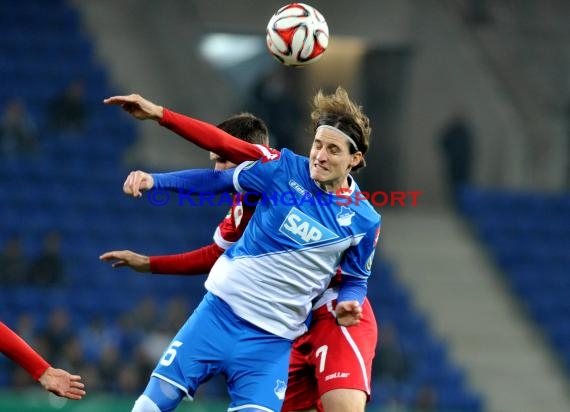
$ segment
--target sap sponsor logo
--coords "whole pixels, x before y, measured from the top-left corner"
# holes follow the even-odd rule
[[[284,400],[287,386],[285,382],[286,381],[280,380],[278,379],[274,388],[274,392],[278,399],[280,400]]]
[[[305,198],[305,197],[309,198],[312,197],[312,194],[302,187],[299,183],[292,179],[290,179],[288,183],[289,183],[289,185],[294,191],[300,195]]]
[[[325,378],[325,381],[328,381],[333,379],[344,378],[348,378],[350,375],[350,373],[344,372],[335,372],[335,373],[327,375]]]
[[[293,207],[288,214],[279,229],[279,231],[300,245],[305,245],[338,238],[339,236],[309,216],[305,214],[298,209]]]

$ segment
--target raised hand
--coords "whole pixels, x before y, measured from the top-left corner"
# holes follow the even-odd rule
[[[137,94],[132,94],[127,96],[114,96],[103,100],[104,104],[115,105],[120,105],[123,109],[134,117],[140,120],[144,120],[148,119],[155,120],[160,120],[163,115],[163,107],[155,104],[145,99],[141,96]]]
[[[114,261],[111,266],[114,268],[123,267],[127,266],[136,271],[141,273],[150,272],[150,261],[149,257],[144,255],[138,254],[129,250],[124,250],[122,251],[110,251],[103,254],[99,257],[100,260],[105,261]]]
[[[136,198],[140,198],[142,195],[142,191],[144,191],[152,189],[154,185],[154,180],[151,174],[138,170],[130,173],[126,179],[123,186],[123,190],[125,194],[130,195]]]
[[[40,376],[39,380],[40,384],[47,390],[58,396],[74,400],[80,400],[86,393],[84,389],[84,385],[81,381],[81,377],[78,375],[73,375],[62,369],[57,369],[50,367]]]
[[[338,324],[342,326],[351,326],[359,324],[362,317],[362,308],[357,301],[345,301],[337,303],[336,310],[337,320]]]

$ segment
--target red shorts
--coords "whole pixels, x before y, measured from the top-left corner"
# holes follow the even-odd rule
[[[361,321],[357,326],[347,327],[339,326],[334,316],[334,305],[336,301],[324,305],[313,312],[312,324],[308,332],[294,342],[290,360],[288,384],[282,412],[293,411],[313,408],[317,406],[322,411],[319,400],[324,393],[334,389],[354,389],[364,391],[370,398],[370,386],[372,363],[375,353],[377,338],[377,324],[370,304],[366,298],[363,304],[363,316]]]

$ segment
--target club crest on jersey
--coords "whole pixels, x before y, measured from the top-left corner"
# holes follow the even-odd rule
[[[340,226],[347,226],[351,225],[352,221],[352,218],[355,214],[356,213],[349,208],[342,206],[339,212],[336,216],[337,222],[338,222]]]
[[[279,231],[297,243],[303,245],[315,243],[322,241],[335,239],[339,236],[314,219],[300,211],[298,208],[293,207],[288,214],[279,229]]]
[[[278,399],[280,400],[284,400],[287,386],[285,382],[285,381],[277,379],[276,384],[274,388],[274,392]]]

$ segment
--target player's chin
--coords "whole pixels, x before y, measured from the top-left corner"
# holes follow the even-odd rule
[[[315,182],[320,183],[324,183],[328,181],[327,177],[328,177],[327,173],[323,169],[313,168],[310,173],[311,177]]]

